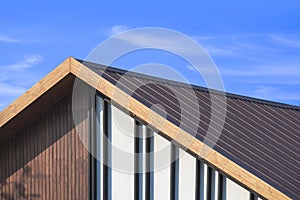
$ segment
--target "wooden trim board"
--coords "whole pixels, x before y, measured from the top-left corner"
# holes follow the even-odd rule
[[[70,65],[71,57],[69,57],[47,75],[28,90],[12,103],[7,107],[0,113],[0,128],[15,116],[36,100],[57,83],[61,80],[68,74],[70,73]]]
[[[56,68],[46,76],[0,113],[0,127],[2,127],[15,116],[45,93],[48,90],[70,73],[79,78],[89,85],[96,89],[101,93],[149,124],[160,131],[168,137],[173,139],[178,143],[193,153],[234,179],[263,197],[269,199],[280,199],[284,200],[290,198],[278,190],[235,163],[216,151],[212,149],[186,132],[156,113],[109,82],[70,56]]]

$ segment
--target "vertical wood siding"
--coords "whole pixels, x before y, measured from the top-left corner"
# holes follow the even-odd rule
[[[0,145],[0,199],[6,200],[10,199],[78,199],[83,200],[88,198],[88,153],[86,149],[83,145],[77,133],[80,130],[83,136],[88,134],[88,115],[85,111],[81,116],[82,120],[75,130],[72,115],[71,94],[59,101],[56,105],[33,121],[24,129]],[[82,99],[81,103],[87,105],[87,99]]]

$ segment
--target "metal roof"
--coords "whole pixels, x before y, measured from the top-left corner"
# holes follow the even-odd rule
[[[300,107],[242,96],[233,94],[226,93],[227,105],[227,110],[225,118],[225,123],[221,134],[213,148],[220,153],[263,180],[292,198],[295,199],[300,197],[300,177],[299,173],[300,169]],[[196,137],[199,140],[204,141],[209,126],[211,122],[211,105],[210,92],[220,93],[218,95],[225,95],[221,92],[211,90],[198,86],[190,85],[123,70],[78,60],[90,69],[121,89],[148,107],[151,107],[156,104],[160,104],[164,109],[156,108],[156,111],[162,115],[166,115],[167,119],[191,134],[195,134],[191,127],[197,126]],[[190,100],[191,94],[195,94],[197,102]],[[200,112],[194,110],[198,107]]]

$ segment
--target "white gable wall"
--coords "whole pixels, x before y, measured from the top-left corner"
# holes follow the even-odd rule
[[[250,198],[250,192],[237,184],[231,180],[227,178],[226,179],[226,199],[231,200],[249,200]]]
[[[195,157],[179,148],[179,153],[178,168],[174,171],[177,177],[175,182],[171,183],[172,179],[171,164],[172,158],[171,154],[172,146],[171,142],[158,134],[154,132],[153,147],[154,156],[151,157],[154,169],[151,176],[151,196],[150,200],[167,200],[171,198],[172,184],[179,184],[175,186],[178,195],[173,195],[176,200],[194,200],[198,196],[200,200],[207,200],[208,196],[211,196],[212,200],[250,200],[250,192],[224,176],[220,177],[219,172],[210,167],[206,164],[197,160]],[[108,170],[109,176],[109,200],[133,199],[137,193],[137,189],[141,194],[140,199],[146,199],[146,194],[150,189],[146,187],[146,177],[145,172],[142,176],[142,181],[138,187],[134,183],[135,179],[134,168],[135,162],[134,155],[136,142],[135,137],[135,119],[130,116],[113,105],[110,105],[109,113],[111,117],[109,124],[111,132],[111,143],[108,148],[111,150],[111,163],[112,169]],[[96,106],[101,126],[97,128],[98,133],[103,130],[102,124],[105,117],[103,113],[103,100],[98,97]],[[98,180],[98,191],[103,189],[103,166],[101,163],[97,165]],[[141,130],[144,138],[147,133],[147,127],[141,124]],[[146,140],[142,140],[142,151],[146,153]],[[142,158],[143,169],[146,173],[146,158]],[[101,191],[97,195],[98,200],[103,199]],[[98,154],[101,154],[101,148],[97,147]],[[97,141],[98,146],[103,145],[101,141]],[[198,182],[196,177],[197,173],[199,175]],[[257,196],[254,198],[260,200]],[[208,173],[210,169],[210,177]],[[209,186],[208,182],[212,183]],[[222,186],[222,189],[218,188]]]
[[[179,162],[179,199],[182,200],[191,199],[195,199],[196,177],[196,158],[187,153],[181,149],[179,151],[179,157],[180,155]]]
[[[155,134],[154,139],[154,169],[156,169],[154,172],[154,198],[155,200],[159,200],[170,199],[170,172],[171,170],[170,165],[166,164],[171,162],[171,143],[158,134]]]
[[[112,142],[112,176],[112,199],[115,200],[134,199],[134,160],[132,155],[134,155],[134,119],[114,106],[112,106]]]

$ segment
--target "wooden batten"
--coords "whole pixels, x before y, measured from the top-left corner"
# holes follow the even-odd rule
[[[80,79],[127,110],[153,127],[161,131],[162,134],[174,140],[179,144],[186,148],[194,154],[198,156],[235,180],[265,198],[270,199],[280,199],[284,200],[290,198],[278,190],[235,163],[216,151],[210,148],[202,142],[192,137],[191,135],[152,111],[152,110],[141,103],[124,92],[108,81],[91,70],[83,64],[70,57],[63,62],[54,70],[25,93],[13,103],[0,113],[0,124],[1,128],[5,124],[43,94],[61,80],[69,74],[72,74]]]

